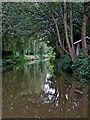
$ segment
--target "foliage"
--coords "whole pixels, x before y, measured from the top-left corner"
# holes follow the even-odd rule
[[[87,47],[88,51],[88,55],[90,55],[90,44],[88,44]]]
[[[37,60],[41,59],[41,57],[38,55],[25,55],[25,60],[28,61],[33,60]],[[45,54],[43,56],[42,54],[42,59],[48,58],[48,56],[49,55]]]
[[[39,39],[40,41],[40,35],[44,34],[43,33],[43,28],[42,30],[39,26],[43,23],[43,21],[39,20],[43,18],[39,15],[39,13],[36,8],[37,8],[37,5],[34,3],[3,3],[3,10],[2,8],[3,17],[2,21],[3,25],[2,28],[3,32],[2,37],[3,37],[3,41],[2,46],[3,44],[3,50],[8,50],[13,51],[14,54],[17,54],[14,52],[18,51],[20,54],[20,55],[24,54],[28,52],[32,52],[34,55],[38,53],[39,49],[42,44],[42,42],[38,42]],[[44,42],[43,47],[44,48],[45,48],[46,44]],[[45,52],[46,49],[44,49],[44,52]],[[40,21],[41,23],[39,24]]]
[[[63,57],[62,57],[60,61],[61,69],[64,71],[71,71],[72,60],[71,59],[69,56],[65,56]]]
[[[53,62],[55,59],[55,55],[53,55],[53,51],[49,51],[51,52],[48,54],[48,68],[52,77],[54,77],[54,66]]]
[[[51,51],[48,55],[49,58],[47,59],[51,62],[49,63],[53,63],[53,62],[55,58],[55,54],[54,56],[53,51]]]
[[[7,56],[3,58],[3,65],[4,65],[17,64],[17,63],[24,62],[24,58],[23,60],[22,56],[19,56],[13,55],[11,56]]]
[[[88,76],[89,72],[90,64],[89,66],[88,62],[90,58],[90,57],[86,57],[82,58],[77,58],[72,65],[72,68],[73,74],[75,77],[76,78],[82,81],[85,81]]]
[[[68,72],[72,70],[71,68],[72,62],[71,58],[68,56],[63,56],[53,62],[56,64],[57,63],[62,70]]]
[[[2,3],[3,5],[2,11],[3,15],[2,20],[3,25],[2,27],[3,33],[2,31],[3,44],[2,42],[3,48],[3,50],[6,50],[13,51],[14,55],[18,52],[21,54],[19,55],[25,55],[27,51],[29,54],[30,52],[34,55],[40,54],[40,56],[41,58],[43,53],[51,52],[49,55],[49,61],[51,64],[49,65],[50,71],[54,72],[53,71],[53,64],[54,58],[53,54],[54,52],[58,55],[55,57],[59,58],[60,50],[60,44],[58,40],[57,42],[57,34],[55,24],[53,18],[52,20],[52,15],[54,16],[56,23],[57,26],[61,35],[61,43],[63,43],[65,48],[68,49],[66,43],[64,26],[62,18],[60,15],[60,5],[61,5],[63,9],[63,3],[54,2],[42,3],[43,2],[36,3],[38,2],[32,3],[12,3],[8,2],[10,3]],[[77,58],[73,64],[73,66],[72,63],[71,59],[69,56],[65,56],[58,59],[58,63],[59,63],[61,69],[65,71],[71,71],[71,65],[72,65],[72,69],[74,73],[75,76],[79,78],[86,78],[88,73],[88,68],[90,68],[88,65],[89,58],[82,58]],[[81,31],[83,12],[84,6],[83,8],[83,3],[73,3],[73,28],[73,34],[74,42],[79,39],[80,39],[81,35]],[[3,63],[8,64],[12,63],[13,64],[22,61],[22,57],[18,56],[9,56],[3,60]],[[67,14],[68,32],[70,36],[70,7],[68,2],[67,4],[66,9]],[[50,46],[54,49],[50,52],[49,50],[46,46]],[[87,23],[87,35],[89,35],[89,30],[90,28]],[[88,14],[87,18],[87,21],[88,23],[90,15],[88,11],[87,14]],[[79,56],[81,56],[83,57],[83,54]],[[38,58],[37,55],[36,58]],[[44,50],[45,48],[45,52]]]
[[[3,41],[2,46],[3,44],[3,51],[4,49],[9,50],[14,52],[17,51],[21,53],[19,54],[25,54],[28,50],[28,52],[32,52],[34,55],[39,52],[41,51],[39,50],[42,43],[40,42],[44,42],[47,43],[48,46],[50,46],[54,47],[54,52],[57,52],[56,45],[57,35],[55,25],[51,15],[49,12],[50,9],[51,12],[54,16],[60,31],[61,36],[61,40],[64,40],[66,45],[64,30],[64,27],[62,19],[60,15],[60,5],[61,3],[63,7],[63,3],[52,2],[44,3],[29,3],[25,2],[19,3],[12,3],[8,2],[10,3],[4,3],[2,4],[3,8],[2,9],[3,17],[2,21],[3,25],[2,27],[3,33],[2,38],[3,36]],[[74,41],[80,39],[81,35],[81,25],[82,19],[83,7],[82,3],[73,3],[73,23],[74,33],[73,31]],[[67,14],[68,29],[70,33],[70,22],[69,24],[70,18],[70,14]],[[68,4],[70,3],[67,3],[67,13],[69,12],[70,8]],[[90,27],[89,28],[87,24],[87,29],[89,29]],[[88,16],[90,16],[89,12],[88,14],[87,12]],[[49,10],[48,11],[47,5],[49,8]],[[89,34],[87,30],[87,35]]]
[[[69,56],[65,56],[58,58],[60,59],[55,59],[54,62],[55,67],[56,65],[59,66],[59,70],[62,69],[62,71],[70,72],[68,71],[73,72],[73,74],[74,78],[83,82],[87,81],[88,75],[90,75],[90,63],[89,65],[90,61],[90,56],[86,57],[85,58],[82,54],[82,56],[76,58],[76,59],[72,64],[71,58]]]
[[[50,73],[51,77],[54,77],[54,64],[50,63],[50,61],[48,61],[48,69]]]
[[[90,54],[87,59],[88,61],[88,72],[90,76]]]

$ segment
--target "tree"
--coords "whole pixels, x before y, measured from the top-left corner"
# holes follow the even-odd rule
[[[47,44],[48,46],[52,46],[54,48],[53,51],[57,53],[59,53],[59,57],[61,55],[68,54],[72,59],[73,62],[75,59],[75,51],[74,47],[73,42],[77,41],[81,36],[81,29],[80,31],[82,16],[82,10],[83,8],[82,3],[71,3],[73,2],[68,3],[64,2],[65,3],[53,2],[43,3],[39,3],[35,2],[37,3],[3,3],[3,48],[9,49],[14,51],[14,52],[18,50],[25,52],[24,53],[30,50],[36,54],[38,50],[40,44],[39,43],[43,42]]]
[[[87,12],[87,9],[90,3],[90,2],[84,2],[83,6],[84,8],[83,16],[82,25],[82,37],[81,35],[82,43],[82,48],[84,55],[87,55],[88,54],[87,51],[86,36],[86,18],[87,14],[86,16]]]
[[[75,51],[73,43],[73,33],[72,20],[72,2],[70,2],[70,42],[69,39],[68,31],[67,24],[67,20],[66,15],[67,17],[66,10],[66,2],[64,2],[64,21],[63,19],[64,23],[65,32],[66,40],[68,47],[70,55],[70,56],[72,59],[73,62],[75,59]]]

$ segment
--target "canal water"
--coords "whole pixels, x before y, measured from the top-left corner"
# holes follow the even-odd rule
[[[73,79],[71,74],[63,73],[58,69],[56,68],[53,73],[49,70],[49,66],[47,61],[41,61],[43,62],[36,61],[38,62],[30,63],[30,62],[26,64],[17,66],[13,68],[3,68],[2,83],[2,117],[5,118],[87,118],[88,116],[88,103],[87,86],[87,84],[85,88],[85,83],[83,86],[83,83],[79,81],[75,82]]]

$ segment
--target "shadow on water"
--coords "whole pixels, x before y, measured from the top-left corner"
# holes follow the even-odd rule
[[[51,77],[51,75],[48,69],[48,65],[47,62],[43,61],[45,62],[39,62],[31,64],[28,63],[28,64],[22,66],[18,66],[12,70],[7,72],[3,73],[3,80],[2,78],[3,84],[3,89],[2,87],[3,92],[2,97],[3,101],[2,114],[3,118],[87,118],[88,114],[87,91],[88,90],[76,84],[76,83],[71,81],[71,76],[68,74],[63,75],[60,73],[55,74],[54,77]]]

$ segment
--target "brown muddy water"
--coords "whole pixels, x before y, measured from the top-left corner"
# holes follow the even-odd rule
[[[4,68],[3,74],[2,77],[2,101],[3,99],[2,106],[2,117],[5,118],[87,118],[88,116],[88,102],[87,87],[80,82],[75,82],[71,80],[72,76],[70,74],[62,73],[56,69],[53,77],[52,78],[52,73],[50,72],[48,67],[49,67],[47,62],[43,61],[44,62],[27,63],[29,64],[17,66],[11,69],[12,68]]]

